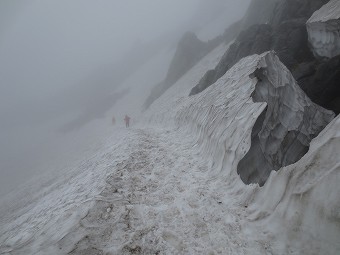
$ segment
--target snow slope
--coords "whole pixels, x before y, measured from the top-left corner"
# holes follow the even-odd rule
[[[257,69],[272,61],[278,63],[282,77],[274,82],[280,82],[282,78],[290,75],[271,52],[244,58],[214,84],[202,93],[188,98],[191,89],[206,71],[216,65],[227,46],[221,45],[202,60],[156,101],[142,117],[143,123],[130,129],[115,127],[112,134],[100,150],[78,164],[67,169],[63,175],[36,181],[19,196],[9,196],[1,205],[0,238],[0,254],[168,254],[338,254],[340,250],[338,242],[340,236],[339,179],[339,117],[333,120],[312,142],[309,151],[298,162],[271,173],[267,182],[262,188],[255,184],[245,185],[237,173],[237,165],[250,148],[252,129],[257,119],[266,107],[266,102],[253,102],[252,95],[259,78],[253,75]],[[137,95],[132,94],[124,99],[126,104]],[[132,84],[139,79],[131,77]],[[333,116],[319,109],[326,116]]]
[[[271,173],[268,183],[262,189],[255,185],[245,186],[238,175],[236,169],[239,162],[250,148],[250,140],[251,130],[256,120],[266,106],[266,103],[254,103],[251,96],[257,82],[253,74],[256,69],[265,66],[262,60],[267,57],[272,58],[271,54],[266,53],[261,56],[251,56],[240,61],[209,89],[196,96],[186,99],[184,95],[175,97],[176,91],[182,85],[181,81],[168,91],[163,99],[158,100],[151,108],[149,114],[150,121],[158,124],[161,119],[166,126],[173,125],[178,131],[193,137],[195,146],[208,163],[209,173],[207,177],[219,192],[222,187],[228,186],[219,199],[231,197],[240,205],[251,209],[246,212],[251,224],[245,220],[243,226],[249,234],[247,240],[255,240],[263,244],[266,251],[270,254],[338,254],[340,250],[338,243],[340,232],[339,222],[340,218],[340,209],[338,205],[340,194],[337,184],[340,176],[339,159],[338,153],[339,117],[332,121],[322,133],[312,142],[312,146],[304,157],[294,164]],[[286,68],[281,67],[282,76],[278,76],[276,82],[292,82],[289,72]],[[283,119],[287,114],[294,123],[294,117],[289,112],[280,110],[276,114]],[[328,119],[323,125],[327,124],[332,119],[333,113],[320,109]],[[299,101],[289,101],[297,105],[288,107],[294,111],[301,106]],[[310,115],[311,120],[319,122],[323,117],[315,115]],[[222,179],[219,185],[214,182]],[[161,118],[161,116],[172,116],[169,118]],[[295,91],[294,95],[300,94]]]
[[[339,185],[340,177],[340,160],[339,156],[340,136],[340,118],[338,115],[312,142],[309,151],[301,160],[294,164],[286,167],[277,172],[273,172],[265,185],[263,189],[259,190],[249,211],[250,215],[249,218],[257,226],[263,226],[263,239],[265,240],[277,238],[275,242],[280,248],[281,252],[277,254],[340,254],[340,248],[339,240],[340,234],[340,189]]]

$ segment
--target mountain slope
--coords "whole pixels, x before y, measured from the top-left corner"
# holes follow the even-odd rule
[[[340,146],[340,117],[314,104],[299,88],[290,72],[273,52],[235,58],[233,64],[205,90],[195,95],[188,97],[190,91],[199,81],[203,74],[218,64],[229,46],[220,45],[200,60],[150,105],[147,111],[140,115],[142,105],[153,83],[162,78],[174,52],[170,51],[163,52],[144,66],[121,86],[129,90],[128,94],[121,99],[112,111],[118,118],[128,112],[139,117],[139,123],[132,121],[132,128],[127,129],[118,124],[112,128],[112,134],[106,138],[106,142],[83,160],[64,170],[63,174],[38,178],[18,194],[13,193],[1,202],[0,241],[0,254],[96,254],[279,254],[339,254],[340,220],[339,198],[340,162],[338,153]]]
[[[320,218],[326,227],[339,220],[335,199],[340,192],[336,187],[339,174],[337,151],[339,118],[332,122],[312,145],[311,150],[298,162],[271,174],[267,183],[261,188],[257,185],[244,185],[237,173],[237,165],[251,145],[251,134],[254,124],[267,105],[263,102],[254,102],[251,95],[259,78],[252,75],[272,53],[251,56],[243,59],[231,69],[214,85],[198,95],[188,98],[187,93],[203,71],[208,69],[219,61],[224,48],[220,47],[213,51],[157,100],[144,115],[145,124],[135,129],[115,128],[115,132],[101,149],[73,168],[68,169],[68,174],[43,182],[38,179],[35,183],[37,190],[24,193],[21,202],[15,197],[7,197],[10,205],[2,208],[3,219],[0,226],[1,253],[6,254],[200,254],[218,253],[227,254],[299,254],[303,250],[310,254],[315,251],[325,254],[335,254],[339,249],[336,239],[340,232],[339,228],[333,224],[332,229],[318,228],[308,229],[312,221]],[[303,196],[305,190],[313,190],[310,196],[291,204],[289,202],[298,190]],[[314,242],[314,237],[329,237],[327,247],[324,242]],[[302,214],[306,207],[311,216],[301,221]],[[294,240],[285,238],[283,234],[298,233]],[[326,200],[330,190],[336,192]],[[281,214],[296,210],[297,214]],[[306,245],[312,241],[313,245],[310,249]],[[265,221],[271,223],[264,228]],[[329,145],[330,150],[322,151]],[[326,168],[319,167],[318,161]],[[328,192],[322,192],[327,186]],[[313,171],[311,175],[306,169]],[[287,183],[292,185],[277,185]]]

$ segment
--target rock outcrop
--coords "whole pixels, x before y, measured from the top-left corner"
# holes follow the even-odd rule
[[[310,18],[313,13],[320,8],[330,0],[279,0],[276,5],[273,12],[269,23],[274,27],[278,26],[284,22],[296,19],[302,19],[306,21]]]
[[[279,1],[280,0],[252,0],[245,15],[242,20],[242,30],[244,30],[255,24],[268,24],[270,21],[272,17],[273,11]]]
[[[219,40],[218,38],[221,38],[221,42],[223,42],[227,44],[229,43],[236,38],[241,31],[242,29],[243,24],[243,20],[238,20],[240,21],[237,21],[232,24],[224,31],[223,35],[222,35],[216,38]]]
[[[311,18],[307,22],[307,28],[309,37],[309,41],[312,47],[315,56],[321,58],[323,57],[330,58],[334,57],[340,54],[340,1],[336,0],[331,0],[331,1],[313,14]]]
[[[264,25],[256,25],[251,27],[245,31],[241,32],[234,42],[223,56],[221,60],[218,64],[215,69],[210,70],[206,73],[195,87],[191,90],[190,95],[194,95],[202,91],[217,81],[221,77],[236,63],[241,59],[249,55],[255,54],[259,54],[269,50],[272,43],[272,31],[271,26],[262,24]]]
[[[296,81],[312,101],[338,114],[340,111],[340,90],[337,85],[339,82],[339,62],[337,57],[327,60],[314,57],[313,52],[309,46],[308,35],[305,21],[306,22],[312,13],[328,1],[322,0],[316,0],[310,1],[304,0],[298,1],[284,0],[277,3],[273,15],[269,24],[263,24],[255,25],[240,33],[233,44],[229,48],[215,68],[208,71],[191,91],[189,95],[194,95],[202,91],[214,83],[221,77],[238,61],[243,57],[253,54],[260,54],[269,50],[274,50],[282,62],[292,73]],[[327,5],[329,16],[325,15],[327,20],[331,17],[336,17],[338,1],[332,1]],[[320,10],[313,15],[309,22],[320,16]],[[332,47],[340,41],[335,40],[335,35],[332,45]],[[319,26],[312,22],[309,26]],[[322,13],[326,12],[323,6]],[[334,6],[333,10],[328,6]]]
[[[340,88],[339,84],[340,78],[340,55],[330,59],[321,60],[317,60],[310,62],[300,64],[294,71],[293,73],[297,80],[300,86],[310,98],[314,102],[325,108],[333,111],[338,115],[340,112]]]
[[[158,98],[170,87],[189,70],[200,60],[209,52],[221,43],[222,38],[218,38],[207,42],[200,41],[195,34],[190,32],[186,32],[179,42],[174,56],[171,62],[166,78],[152,89],[152,90],[144,105],[144,108],[147,108]]]
[[[218,80],[222,76],[237,62],[242,58],[254,54],[260,54],[266,51],[273,50],[276,52],[282,62],[292,71],[299,63],[311,61],[314,59],[312,53],[308,47],[308,38],[304,19],[296,19],[284,22],[275,28],[268,24],[255,25],[240,33],[240,34],[224,55],[216,68],[207,72],[196,86],[191,90],[190,95],[196,94],[202,91]]]

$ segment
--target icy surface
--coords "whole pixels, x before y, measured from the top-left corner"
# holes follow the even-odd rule
[[[204,145],[204,154],[212,155],[214,164],[218,163],[218,169],[227,166],[233,166],[230,171],[234,171],[234,167],[239,163],[238,170],[242,180],[248,184],[253,182],[263,184],[268,177],[271,170],[276,170],[283,166],[294,163],[304,155],[308,149],[309,143],[333,118],[334,114],[312,103],[298,86],[288,70],[273,53],[266,53],[262,55],[256,55],[243,59],[214,84],[213,88],[196,96],[192,97],[183,104],[176,117],[178,126],[189,125],[188,129],[199,134],[199,144],[208,137],[208,143]],[[250,148],[249,131],[254,126],[251,141],[252,145]]]
[[[207,90],[187,100],[179,96],[173,101],[158,101],[153,107],[151,120],[156,122],[161,119],[166,125],[172,125],[171,118],[161,118],[160,114],[168,116],[164,109],[174,109],[175,126],[188,136],[194,136],[195,146],[208,163],[209,173],[207,177],[211,183],[219,179],[221,184],[216,184],[216,190],[227,187],[224,198],[231,197],[240,205],[248,208],[252,206],[252,210],[246,210],[249,215],[243,226],[247,235],[247,240],[255,240],[263,245],[263,254],[338,254],[340,250],[338,242],[340,235],[340,229],[339,225],[340,213],[339,202],[340,192],[336,184],[340,177],[340,159],[338,155],[339,145],[339,117],[331,122],[315,141],[313,140],[311,148],[301,160],[291,166],[281,169],[277,173],[272,171],[271,178],[264,188],[259,189],[257,185],[245,186],[241,183],[236,171],[237,165],[250,148],[251,131],[256,121],[267,106],[266,103],[254,103],[252,98],[253,92],[259,81],[256,77],[256,70],[265,66],[266,61],[271,63],[270,68],[278,67],[276,71],[271,73],[267,69],[267,76],[288,91],[282,94],[281,102],[287,101],[287,107],[291,110],[285,112],[288,116],[275,113],[283,124],[290,120],[299,126],[314,124],[302,131],[302,138],[305,131],[311,132],[315,128],[320,130],[333,117],[332,113],[312,104],[308,98],[296,87],[289,88],[288,83],[292,86],[296,85],[288,71],[275,59],[272,54],[266,53],[260,56],[256,55],[243,59]],[[311,197],[304,198],[304,194],[294,195],[298,189],[306,190],[319,190]],[[315,115],[296,113],[303,108],[308,113],[308,108],[314,109]],[[176,86],[168,94],[172,98],[176,90]],[[297,118],[303,120],[302,122],[294,118],[295,113]],[[296,94],[290,93],[292,88]],[[248,254],[256,254],[255,250]],[[292,169],[288,173],[285,169]],[[295,200],[291,204],[293,196]],[[255,224],[249,224],[248,220]],[[328,182],[331,177],[332,181]]]
[[[262,185],[267,179],[271,170],[277,170],[282,167],[296,162],[308,151],[309,143],[334,117],[333,112],[327,110],[313,103],[300,88],[287,68],[281,63],[277,57],[272,54],[266,54],[261,60],[254,74],[258,81],[252,94],[252,97],[255,102],[267,102],[267,107],[257,120],[252,131],[252,145],[249,151],[246,155],[240,162],[238,166],[238,172],[245,183],[258,183]]]
[[[338,116],[312,142],[308,153],[297,163],[284,168],[277,172],[273,172],[264,187],[256,195],[256,197],[249,211],[249,220],[253,221],[256,226],[264,226],[262,234],[263,240],[278,238],[276,243],[280,248],[281,253],[277,252],[275,254],[340,254],[340,245],[339,241],[340,233],[340,188],[339,184],[340,178],[340,160],[338,151],[340,147],[340,117]]]
[[[39,179],[19,196],[14,194],[0,204],[0,254],[78,254],[87,255],[106,254],[281,254],[338,254],[340,250],[338,242],[340,234],[339,183],[340,174],[338,153],[340,145],[339,135],[340,123],[339,118],[332,121],[312,143],[308,152],[300,161],[271,174],[265,186],[261,188],[257,185],[245,185],[237,173],[237,165],[251,147],[251,135],[255,122],[267,106],[266,102],[254,102],[252,96],[259,79],[252,75],[259,67],[263,67],[263,59],[271,53],[256,55],[243,59],[212,86],[198,95],[188,98],[187,94],[201,77],[202,73],[216,65],[225,49],[221,46],[207,56],[154,103],[141,119],[145,121],[138,128],[134,125],[129,129],[115,127],[102,148],[73,167],[68,168],[65,175],[51,178]],[[138,81],[137,76],[130,79]]]
[[[313,51],[316,56],[323,57],[331,58],[340,54],[340,1],[336,0],[332,0],[320,9],[313,14],[311,18],[307,22],[307,28],[309,40],[312,46]]]

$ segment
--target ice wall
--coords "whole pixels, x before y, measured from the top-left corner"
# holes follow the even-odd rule
[[[335,117],[333,113],[322,108],[311,102],[301,89],[297,85],[294,79],[288,70],[279,60],[272,51],[259,55],[254,55],[243,59],[233,67],[209,89],[189,99],[176,116],[177,126],[186,126],[192,132],[198,135],[198,144],[202,146],[203,153],[211,159],[214,169],[231,171],[231,175],[237,171],[244,183],[258,183],[263,185],[271,171],[293,163],[300,159],[307,152],[310,141]]]
[[[307,28],[309,40],[310,43],[315,56],[320,57],[324,57],[331,58],[336,56],[340,54],[340,1],[336,0],[332,0],[320,9],[313,14],[311,18],[307,22]]]
[[[252,132],[252,146],[246,155],[240,162],[238,166],[238,172],[245,183],[257,183],[263,185],[272,170],[277,170],[284,166],[294,163],[300,159],[308,150],[310,141],[333,119],[334,114],[313,103],[300,88],[297,84],[287,68],[272,54],[267,54],[261,61],[260,68],[256,70],[253,74],[258,80],[254,91],[252,97],[255,102],[267,102],[267,110],[263,112],[256,122]]]
[[[281,244],[282,250],[280,254],[340,254],[340,246],[339,242],[340,232],[340,188],[339,184],[340,180],[340,160],[339,156],[340,140],[340,117],[338,116],[311,142],[309,151],[301,160],[294,164],[284,168],[277,172],[272,172],[263,189],[259,190],[249,210],[250,214],[249,218],[256,226],[265,226],[262,232],[267,233],[262,236],[264,240],[274,233],[275,237],[285,241]]]
[[[212,54],[197,66],[153,104],[146,116],[150,122],[177,128],[177,131],[193,137],[194,142],[193,147],[198,149],[202,157],[210,163],[207,183],[217,180],[227,189],[226,197],[230,197],[246,210],[248,219],[241,227],[246,234],[244,238],[249,241],[254,240],[272,248],[273,254],[339,254],[340,220],[339,196],[340,160],[338,151],[340,147],[340,118],[336,118],[317,136],[316,130],[320,130],[333,117],[332,113],[312,104],[295,85],[291,75],[272,51],[259,55],[252,55],[241,60],[213,85],[197,95],[188,98],[184,95],[200,77],[199,72],[209,68],[219,58]],[[295,143],[302,143],[316,136],[311,142],[308,152],[297,162],[266,174],[271,174],[262,188],[257,185],[244,185],[237,173],[238,163],[252,150],[254,133],[258,134],[267,118],[264,131],[269,133],[268,140],[277,148],[285,147],[285,141],[277,142],[294,127],[301,132],[298,141],[291,141],[293,145],[292,152],[296,152]],[[248,176],[247,167],[243,170]],[[251,170],[252,162],[248,162]],[[186,86],[184,91],[180,89]],[[217,186],[216,190],[222,188]]]

